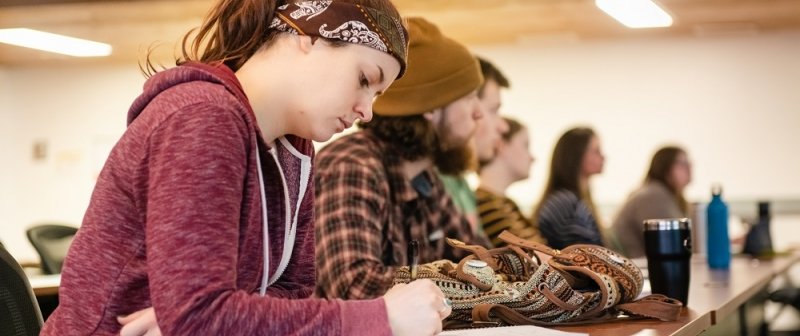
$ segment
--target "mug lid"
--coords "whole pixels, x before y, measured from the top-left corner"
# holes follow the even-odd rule
[[[648,219],[643,221],[645,231],[652,231],[673,230],[690,229],[691,224],[691,220],[687,218],[668,218],[664,219]]]

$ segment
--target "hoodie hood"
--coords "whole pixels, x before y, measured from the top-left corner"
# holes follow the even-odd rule
[[[193,62],[187,62],[177,67],[159,72],[147,80],[144,85],[143,92],[133,103],[129,110],[127,120],[127,125],[131,124],[142,112],[150,103],[153,99],[161,93],[175,86],[182,84],[196,81],[200,81],[214,83],[222,85],[247,107],[248,113],[253,114],[252,109],[240,83],[231,69],[224,65],[211,65]]]

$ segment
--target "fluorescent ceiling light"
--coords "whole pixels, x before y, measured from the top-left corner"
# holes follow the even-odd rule
[[[630,28],[640,28],[667,27],[672,25],[673,21],[670,15],[654,2],[650,0],[595,0],[596,6],[624,25]]]
[[[56,53],[79,57],[86,57],[107,56],[111,54],[112,48],[110,45],[103,43],[66,36],[24,28],[12,28],[8,29],[0,29],[0,42],[35,49]]]

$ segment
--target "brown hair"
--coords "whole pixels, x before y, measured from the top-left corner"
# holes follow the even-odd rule
[[[477,169],[478,163],[477,156],[474,151],[473,144],[471,140],[466,141],[462,144],[454,146],[446,142],[447,136],[451,133],[450,124],[445,121],[451,116],[447,109],[442,109],[442,116],[443,120],[436,128],[437,140],[435,144],[435,151],[433,157],[434,164],[440,173],[448,175],[460,176],[468,171],[473,171]]]
[[[518,121],[514,119],[506,117],[501,117],[509,126],[507,131],[501,134],[501,137],[504,143],[509,143],[513,137],[521,131],[525,129],[525,126]],[[479,171],[491,163],[495,159],[493,158],[489,160],[479,160]]]
[[[442,140],[442,135],[446,133],[446,125],[442,124],[438,129],[422,115],[406,116],[388,116],[374,115],[372,120],[367,123],[359,123],[359,128],[372,132],[377,137],[388,144],[389,152],[407,161],[413,161],[430,158],[440,173],[451,175],[459,175],[468,170],[473,170],[476,163],[475,156],[471,147],[468,142],[461,146],[447,148]]]
[[[503,141],[507,143],[511,141],[511,140],[516,134],[525,129],[525,127],[518,121],[514,119],[506,117],[501,118],[507,123],[509,127],[507,131],[501,134]]]
[[[546,184],[545,190],[538,205],[535,210],[533,220],[537,222],[539,214],[544,203],[550,195],[559,190],[565,189],[573,193],[585,202],[590,208],[597,221],[594,204],[591,198],[591,194],[588,185],[585,191],[580,189],[580,174],[582,166],[583,158],[591,141],[596,135],[592,128],[578,127],[569,130],[561,136],[557,142],[552,155],[549,175]]]
[[[506,88],[510,88],[510,82],[497,67],[487,60],[481,57],[475,57],[478,59],[484,80],[480,87],[478,91],[478,95],[482,98],[486,84],[490,79],[497,83],[499,87]]]
[[[251,57],[263,47],[268,47],[279,31],[269,28],[278,7],[283,4],[301,2],[297,0],[219,0],[213,8],[209,11],[200,27],[193,29],[183,36],[181,46],[182,56],[175,61],[177,65],[192,61],[211,64],[218,63],[223,63],[235,72]],[[402,22],[396,7],[388,0],[335,0],[357,4],[381,10]],[[139,67],[148,77],[157,71],[150,58],[152,48],[147,54],[145,64]],[[346,44],[330,40],[334,46],[341,46]]]
[[[675,146],[667,146],[657,150],[652,159],[645,180],[645,182],[655,181],[660,183],[672,192],[681,210],[684,214],[688,214],[688,204],[682,193],[678,192],[672,184],[668,180],[673,167],[675,164],[679,155],[687,153],[682,148]]]
[[[362,122],[358,123],[359,128],[370,131],[381,140],[389,144],[390,150],[404,160],[409,161],[414,161],[425,158],[432,158],[436,152],[439,138],[432,123],[422,115],[389,117],[375,114],[370,122],[364,123]]]

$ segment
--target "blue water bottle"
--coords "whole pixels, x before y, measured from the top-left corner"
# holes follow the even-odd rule
[[[730,250],[730,242],[728,232],[728,207],[721,197],[722,189],[719,185],[712,186],[712,199],[707,208],[707,223],[708,227],[707,234],[707,253],[709,266],[714,269],[728,269],[730,264],[731,255]]]

